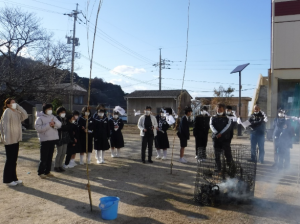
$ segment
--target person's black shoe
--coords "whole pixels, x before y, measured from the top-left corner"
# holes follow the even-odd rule
[[[145,160],[142,160],[142,163],[145,163]]]
[[[148,160],[149,163],[153,163],[153,161],[152,160]]]
[[[60,172],[65,172],[65,170],[61,167],[59,167]]]
[[[58,167],[54,167],[54,171],[57,172],[61,172],[59,168]]]

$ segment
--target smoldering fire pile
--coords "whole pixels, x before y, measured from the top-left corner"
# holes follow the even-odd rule
[[[198,160],[197,174],[196,177],[194,199],[200,204],[206,206],[217,206],[225,203],[236,202],[242,202],[247,201],[254,196],[256,172],[257,162],[248,162],[252,155],[249,146],[241,145],[231,145],[232,151],[233,162],[227,163],[223,152],[220,153],[221,163],[221,170],[218,171],[215,160],[216,156],[214,150],[211,148],[207,148],[206,153],[206,159],[202,160]],[[199,156],[203,155],[204,153],[200,148],[199,152]]]

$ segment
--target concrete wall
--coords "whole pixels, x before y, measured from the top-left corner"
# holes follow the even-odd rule
[[[300,68],[299,62],[300,54],[300,15],[296,15],[294,16],[284,16],[278,18],[277,20],[283,20],[283,17],[292,17],[295,19],[299,19],[297,22],[282,22],[274,24],[274,34],[273,32],[274,38],[274,54],[273,61],[274,69],[283,68]]]

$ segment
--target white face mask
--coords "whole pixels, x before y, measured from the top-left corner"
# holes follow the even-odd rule
[[[231,115],[232,113],[232,111],[226,111],[227,116],[228,115]]]
[[[11,107],[12,109],[16,109],[17,105],[16,103],[13,103]]]
[[[78,116],[74,116],[75,120],[79,119],[78,118]]]
[[[89,112],[85,112],[85,116],[89,116],[91,114]]]
[[[52,110],[48,110],[46,111],[47,115],[52,115]]]
[[[146,110],[145,113],[146,115],[150,115],[151,113],[151,111]]]
[[[206,113],[206,111],[201,111],[201,115],[205,115]]]
[[[97,114],[101,117],[105,116],[104,115],[104,113],[102,112]]]
[[[60,116],[61,118],[65,118],[66,114],[65,113],[61,113]]]
[[[113,115],[113,118],[117,119],[118,117],[118,115]]]
[[[284,117],[285,116],[284,113],[278,113],[278,117]]]
[[[218,113],[217,111],[217,115],[223,115],[223,112]]]
[[[162,116],[160,117],[165,117],[165,114],[163,113],[159,114]]]
[[[254,112],[254,114],[258,114],[260,112]]]
[[[75,120],[72,120],[73,125],[75,122]]]

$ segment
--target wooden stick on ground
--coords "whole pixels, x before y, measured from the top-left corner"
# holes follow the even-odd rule
[[[181,100],[183,92],[183,89],[185,77],[186,68],[188,52],[188,48],[189,32],[189,18],[190,4],[190,0],[188,2],[188,18],[187,35],[186,48],[185,63],[183,77],[182,83],[181,94],[180,94],[178,102],[179,102],[178,109],[178,118],[176,120],[175,127],[174,129],[175,133],[173,141],[172,153],[171,160],[170,168],[170,172],[172,175],[173,159],[173,155],[175,142],[175,138],[177,134],[176,132],[179,125],[179,117],[181,110]]]

